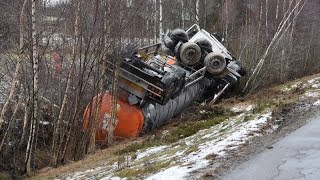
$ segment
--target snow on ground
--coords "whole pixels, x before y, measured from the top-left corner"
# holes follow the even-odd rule
[[[176,143],[166,146],[153,147],[145,150],[141,150],[136,153],[137,158],[130,161],[130,169],[147,168],[146,165],[150,164],[150,165],[158,163],[169,162],[167,167],[165,167],[155,174],[144,175],[145,178],[150,180],[157,179],[164,179],[168,180],[173,179],[182,179],[187,176],[192,172],[206,167],[209,163],[208,157],[212,156],[216,158],[222,158],[228,155],[230,150],[235,150],[248,141],[251,137],[261,135],[261,129],[267,125],[270,118],[271,120],[272,114],[270,110],[262,114],[254,115],[253,120],[245,120],[246,114],[245,112],[233,118],[231,118],[224,123],[212,127],[208,129],[202,130],[192,136],[182,139]],[[117,162],[112,165],[99,167],[81,172],[77,172],[66,179],[73,179],[98,177],[104,179],[112,179],[110,178],[121,179],[116,176],[119,171],[117,168]]]
[[[139,172],[139,179],[158,180],[163,179],[167,180],[176,179],[182,179],[190,177],[197,178],[191,173],[206,168],[213,159],[225,158],[232,153],[237,152],[239,148],[253,137],[263,135],[263,133],[270,133],[280,127],[272,123],[272,109],[265,109],[263,112],[255,114],[252,111],[254,104],[236,104],[231,110],[240,115],[230,118],[222,123],[207,129],[202,130],[192,136],[182,139],[175,143],[164,146],[153,147],[146,149],[137,151],[135,160],[130,158],[130,166],[125,168]],[[97,178],[102,179],[123,179],[117,176],[127,177],[119,174],[123,169],[118,168],[119,164],[116,162],[110,165],[105,165],[92,169],[76,173],[66,179],[93,179]],[[300,99],[312,99],[315,101],[309,106],[320,106],[320,76],[311,80],[298,82],[281,90],[284,91],[290,91],[299,88],[305,89],[305,92]],[[167,165],[152,171],[144,171],[153,165],[166,163]]]
[[[319,89],[320,87],[320,77],[317,77],[310,80],[306,81],[300,81],[290,85],[286,85],[286,86],[282,88],[282,91],[287,92],[287,91],[291,91],[295,89],[304,89],[310,87],[315,89]]]
[[[147,156],[151,156],[149,155],[157,153],[159,152],[168,147],[169,146],[161,146],[157,147],[153,147],[143,151],[141,150],[138,151],[137,157],[136,159],[138,160],[143,158]]]
[[[318,99],[320,99],[320,77],[317,77],[307,81],[303,81],[297,82],[289,86],[287,84],[284,88],[280,89],[284,92],[287,92],[292,91],[296,89],[301,89],[305,90],[305,93],[299,98],[304,99],[313,99],[316,101],[312,104],[315,106],[319,105],[319,103],[320,103]]]
[[[320,100],[318,100],[312,104],[315,106],[320,106]]]
[[[308,81],[306,82],[308,83],[306,83],[308,87],[312,87],[306,91],[304,95],[304,98],[310,98],[319,99],[320,97],[320,77],[319,77],[312,79]]]
[[[255,119],[232,127],[229,125],[223,129],[227,129],[227,133],[221,133],[221,130],[217,132],[216,127],[206,130],[206,135],[201,138],[197,138],[201,132],[191,137],[185,139],[184,141],[187,141],[187,144],[197,144],[199,150],[186,156],[181,159],[182,164],[180,165],[174,166],[155,174],[148,177],[149,180],[162,179],[165,177],[167,179],[181,179],[187,177],[190,172],[206,167],[209,163],[208,156],[212,155],[216,158],[222,157],[228,155],[228,150],[235,149],[240,145],[243,144],[253,136],[260,135],[259,130],[266,125],[272,114],[270,111],[261,115]],[[230,121],[237,121],[244,116],[240,115],[239,117]],[[211,129],[213,131],[208,134]],[[216,137],[220,135],[220,138]]]
[[[247,111],[251,111],[254,107],[255,106],[251,104],[247,105],[241,104],[237,104],[239,105],[236,105],[230,109],[232,111],[236,113],[239,113]]]
[[[307,92],[306,91],[305,96],[310,97],[318,97],[320,94],[320,93],[316,92]]]

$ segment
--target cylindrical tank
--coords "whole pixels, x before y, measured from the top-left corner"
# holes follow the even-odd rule
[[[205,78],[200,81],[186,88],[175,98],[168,101],[165,105],[161,105],[151,101],[145,104],[142,109],[135,105],[131,105],[127,102],[119,99],[117,101],[117,111],[116,115],[117,121],[117,125],[115,131],[115,136],[125,138],[135,137],[142,132],[149,131],[158,127],[165,123],[175,116],[182,112],[183,110],[201,97],[202,97],[205,91],[210,85],[209,81]],[[98,114],[97,120],[96,143],[107,141],[107,128],[110,118],[111,96],[109,92],[105,92],[102,98],[100,110]],[[84,130],[88,129],[89,120],[95,118],[90,118],[90,116],[93,117],[94,112],[91,112],[91,109],[96,110],[96,104],[99,99],[99,95],[93,99],[93,101],[87,107],[85,111],[84,118]]]
[[[141,132],[144,122],[144,117],[142,111],[139,107],[133,105],[129,105],[129,103],[125,101],[118,99],[117,102],[117,110],[116,114],[117,122],[116,128],[114,133],[116,137],[121,137],[126,138],[135,137]],[[111,100],[111,96],[109,92],[105,92],[101,100],[101,106],[96,120],[97,126],[96,134],[95,139],[97,143],[106,141],[107,137],[107,127],[109,123],[110,118]],[[94,117],[95,112],[97,103],[100,99],[100,96],[96,96],[93,100],[87,107],[84,113],[84,130],[87,130],[89,125],[89,121],[95,119],[90,117]]]
[[[161,105],[153,102],[148,102],[142,109],[144,116],[145,121],[144,122],[143,130],[144,132],[149,131],[158,127],[171,120],[172,118],[180,113],[189,106],[203,96],[204,93],[210,85],[209,81],[205,78],[200,81],[182,90],[182,92],[175,98],[168,101],[165,105]]]

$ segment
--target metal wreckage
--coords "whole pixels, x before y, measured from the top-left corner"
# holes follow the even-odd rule
[[[243,66],[230,53],[222,44],[220,34],[211,34],[197,25],[194,25],[186,31],[179,29],[175,29],[167,33],[163,38],[161,43],[139,49],[139,50],[127,57],[122,58],[117,70],[118,74],[117,92],[115,96],[117,99],[116,112],[115,116],[117,121],[114,133],[115,137],[128,138],[135,137],[144,132],[150,131],[164,124],[180,113],[195,102],[203,101],[211,97],[212,99],[210,103],[214,103],[224,91],[236,83],[246,72]],[[107,129],[110,117],[111,102],[112,96],[110,91],[106,91],[103,95],[95,97],[91,103],[87,106],[84,116],[84,129],[87,129],[93,118],[91,109],[96,109],[97,102],[100,97],[100,104],[97,116],[97,126],[95,139],[97,143],[107,141]],[[109,62],[108,69],[111,74],[114,70],[114,62]]]

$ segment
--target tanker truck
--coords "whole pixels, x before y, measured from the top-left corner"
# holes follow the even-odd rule
[[[162,39],[161,43],[141,48],[118,60],[108,60],[107,64],[108,74],[113,74],[117,70],[117,80],[116,93],[112,94],[110,89],[95,97],[85,110],[84,115],[84,130],[88,129],[89,125],[93,120],[92,114],[96,113],[96,132],[95,139],[96,143],[102,143],[107,141],[107,130],[111,116],[112,99],[116,98],[115,114],[116,122],[114,137],[127,138],[135,137],[142,133],[150,131],[168,122],[194,103],[203,101],[211,97],[210,103],[214,103],[224,91],[236,83],[246,72],[244,68],[238,60],[223,46],[221,37],[217,34],[211,34],[197,25],[194,25],[187,30],[177,29],[167,32]],[[107,83],[111,88],[112,84],[112,78],[111,75]]]

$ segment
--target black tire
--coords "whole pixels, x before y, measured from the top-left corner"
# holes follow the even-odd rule
[[[199,46],[195,43],[191,42],[186,42],[188,43],[185,43],[181,46],[179,55],[180,59],[181,62],[187,65],[192,66],[196,64],[200,61],[201,57],[201,50]]]
[[[185,82],[186,72],[178,68],[171,72],[167,72],[163,77],[161,81],[165,84],[166,94],[166,95],[163,100],[163,104],[165,104],[171,99],[173,99],[179,95],[185,84]]]
[[[226,66],[226,59],[220,55],[217,54],[213,52],[211,52],[205,57],[204,61],[204,65],[207,66],[207,71],[208,73],[213,75],[217,75],[221,73],[225,70]]]
[[[162,105],[166,104],[171,98],[174,94],[174,89],[175,91],[174,85],[177,80],[176,79],[173,72],[167,72],[163,77],[161,81],[165,84],[165,97],[163,98]]]
[[[174,93],[173,91],[173,96],[170,98],[172,99],[176,98],[180,93],[184,87],[185,86],[185,82],[186,72],[183,70],[179,68],[178,68],[174,71],[176,78],[177,76],[177,82],[175,84],[175,88],[176,86]]]
[[[188,42],[189,38],[187,33],[185,33],[187,32],[181,29],[175,29],[171,31],[170,35],[169,35],[175,44],[176,44],[180,41],[184,43],[187,42]]]
[[[203,52],[208,52],[208,53],[212,52],[212,47],[211,43],[206,39],[204,38],[200,38],[196,40],[195,43],[200,47]]]

